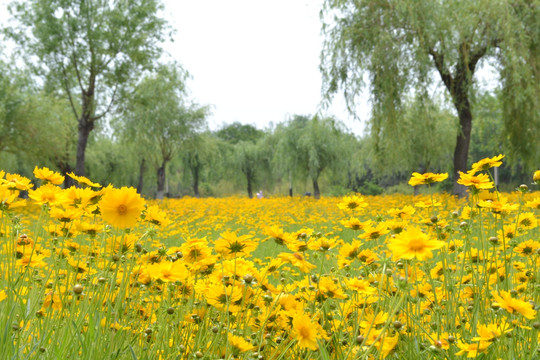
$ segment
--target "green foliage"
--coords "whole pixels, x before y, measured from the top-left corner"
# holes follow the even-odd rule
[[[476,90],[475,75],[482,61],[491,61],[499,72],[504,95],[502,99],[505,116],[505,130],[513,149],[530,163],[538,163],[537,139],[540,126],[539,96],[540,88],[538,61],[539,49],[540,8],[538,1],[516,0],[494,1],[484,0],[435,2],[427,0],[379,1],[362,0],[358,1],[326,0],[321,15],[325,39],[321,67],[323,74],[324,92],[328,102],[336,92],[343,92],[351,113],[355,112],[355,105],[367,83],[371,95],[372,113],[370,128],[378,152],[380,140],[396,137],[400,130],[399,124],[404,121],[407,93],[423,94],[432,87],[433,80],[438,78],[444,86],[460,120],[454,152],[454,172],[466,170],[466,166],[472,121],[471,99]],[[462,193],[463,188],[455,187],[455,191]]]
[[[157,72],[149,75],[142,79],[124,105],[123,117],[116,119],[114,125],[120,137],[153,165],[158,172],[158,197],[163,196],[165,181],[165,173],[167,165],[181,148],[183,143],[193,138],[197,132],[205,126],[205,119],[208,113],[208,107],[190,104],[185,101],[185,80],[187,75],[175,65],[161,65]]]
[[[221,129],[216,132],[216,136],[220,139],[228,143],[235,144],[241,141],[247,141],[256,142],[264,136],[264,131],[261,130],[252,125],[246,124],[242,124],[238,122],[231,123],[233,124],[223,126]]]
[[[457,134],[457,120],[450,110],[445,108],[439,103],[424,95],[418,95],[412,99],[405,100],[400,121],[394,124],[388,125],[394,127],[380,132],[379,136],[370,137],[369,144],[374,155],[369,167],[380,176],[403,174],[409,175],[413,171],[427,172],[432,171],[451,171],[449,165],[452,161],[451,156]]]
[[[156,0],[112,1],[100,0],[79,2],[60,0],[43,0],[21,1],[15,0],[10,5],[10,11],[18,21],[18,26],[6,29],[6,33],[20,45],[19,53],[24,55],[26,62],[45,83],[45,87],[48,92],[60,91],[69,102],[74,116],[78,122],[78,138],[76,171],[84,176],[85,151],[89,135],[94,128],[96,122],[110,112],[119,96],[128,84],[137,78],[142,69],[149,69],[162,52],[160,47],[166,28],[166,22],[157,15],[162,8],[161,2]]]

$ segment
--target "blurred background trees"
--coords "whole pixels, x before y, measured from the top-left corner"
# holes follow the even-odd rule
[[[262,128],[236,122],[210,130],[207,121],[211,107],[192,100],[187,69],[164,58],[161,45],[170,27],[159,17],[160,1],[133,1],[120,6],[107,1],[85,2],[77,7],[75,2],[34,0],[28,2],[14,1],[11,10],[19,25],[3,29],[2,34],[17,41],[19,58],[0,55],[0,169],[31,177],[34,166],[46,166],[65,174],[74,171],[100,183],[135,187],[147,197],[253,195],[260,190],[266,195],[342,195],[352,192],[371,194],[414,191],[406,184],[412,172],[455,172],[457,142],[468,140],[465,168],[481,158],[507,154],[497,176],[503,191],[530,182],[530,175],[540,163],[539,132],[538,30],[540,16],[538,6],[525,0],[503,1],[490,8],[484,0],[469,2],[450,2],[439,5],[428,1],[378,2],[327,1],[324,14],[326,43],[322,64],[327,100],[339,91],[344,91],[352,111],[365,83],[371,92],[373,112],[365,134],[355,135],[337,119],[314,114],[294,114]],[[496,89],[481,89],[475,77],[477,66],[487,65],[489,59],[500,75]],[[464,129],[462,100],[467,102],[471,122],[470,140],[463,139]],[[455,191],[450,182],[439,184],[436,190]],[[484,8],[481,19],[470,9]],[[83,21],[77,21],[78,14],[85,14]]]

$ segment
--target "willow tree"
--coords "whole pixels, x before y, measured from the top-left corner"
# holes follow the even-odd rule
[[[10,11],[18,21],[18,26],[7,29],[7,33],[20,44],[23,55],[30,65],[49,87],[62,89],[65,98],[69,100],[73,114],[78,123],[78,138],[75,173],[85,176],[85,153],[89,136],[98,121],[110,113],[123,88],[138,77],[140,71],[151,66],[162,51],[160,46],[166,29],[166,22],[157,14],[164,8],[160,0],[137,0],[115,1],[102,0],[82,1],[50,0],[14,0],[10,6]]]
[[[458,171],[466,171],[473,118],[473,97],[478,88],[476,81],[482,63],[492,65],[498,72],[503,94],[507,138],[516,152],[530,163],[538,162],[539,145],[536,140],[540,131],[540,93],[539,44],[540,4],[538,0],[466,0],[433,2],[429,0],[326,0],[321,14],[325,42],[321,56],[321,68],[323,75],[323,91],[328,101],[338,92],[343,92],[350,111],[354,113],[356,103],[366,84],[371,95],[372,111],[370,131],[377,140],[383,133],[398,138],[397,124],[403,119],[403,99],[411,92],[425,92],[433,88],[434,80],[442,84],[452,103],[459,119],[459,124],[453,157],[454,182]],[[454,194],[465,195],[465,187],[454,183]]]
[[[284,170],[293,176],[308,178],[312,181],[314,198],[320,198],[319,178],[326,169],[333,169],[336,173],[345,170],[349,150],[345,145],[344,130],[342,124],[331,118],[308,117],[297,115],[276,130],[276,134],[279,138],[276,147],[274,162],[279,170]],[[289,190],[292,197],[292,183]]]
[[[157,198],[162,199],[165,194],[167,165],[181,149],[183,144],[194,136],[206,126],[206,118],[209,113],[209,108],[185,101],[187,96],[185,87],[186,73],[174,64],[158,66],[157,71],[142,78],[136,87],[133,93],[125,102],[122,118],[116,123],[120,136],[132,143],[135,152],[149,158],[156,169],[157,185]]]

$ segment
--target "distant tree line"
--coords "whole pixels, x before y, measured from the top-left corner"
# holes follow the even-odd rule
[[[72,171],[104,184],[133,186],[149,197],[212,196],[245,193],[251,198],[260,189],[266,194],[297,195],[339,195],[354,191],[368,194],[412,190],[405,185],[412,171],[450,172],[455,181],[440,185],[440,189],[463,195],[463,188],[455,184],[456,171],[465,171],[473,161],[503,153],[508,155],[497,177],[504,189],[527,181],[540,162],[538,147],[540,81],[538,36],[540,11],[535,1],[503,1],[492,7],[486,0],[437,4],[428,1],[378,2],[326,1],[321,17],[326,41],[321,62],[326,100],[342,90],[352,113],[365,84],[371,93],[372,112],[366,132],[361,136],[352,134],[338,119],[317,114],[299,114],[262,129],[239,123],[225,124],[218,130],[208,130],[207,120],[212,108],[192,101],[187,85],[189,74],[181,65],[167,60],[162,44],[172,33],[166,21],[159,16],[164,7],[160,0],[101,1],[80,2],[60,0],[12,0],[9,10],[16,21],[0,30],[0,51],[7,40],[16,43],[14,55],[0,57],[0,168],[30,176],[35,165],[46,166],[66,174]],[[489,60],[499,65],[501,85],[491,93],[479,89],[474,77],[481,62]],[[430,86],[439,78],[444,94],[435,97]]]

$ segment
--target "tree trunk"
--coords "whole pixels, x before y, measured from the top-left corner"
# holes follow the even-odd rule
[[[193,188],[195,198],[200,196],[199,191],[199,180],[200,166],[198,165],[192,168],[193,178]]]
[[[139,174],[137,189],[137,193],[142,194],[143,188],[143,183],[145,168],[145,160],[144,157],[141,161],[140,167]]]
[[[85,167],[85,153],[90,132],[94,129],[94,123],[87,117],[84,116],[79,119],[78,132],[77,154],[75,171],[76,175],[82,176],[86,176]]]
[[[289,196],[292,197],[293,197],[293,192],[292,175],[290,171],[289,172]]]
[[[163,199],[164,197],[165,192],[166,174],[166,162],[163,162],[161,166],[157,169],[157,191],[156,198],[159,199]]]
[[[454,97],[454,101],[458,114],[460,126],[455,147],[453,164],[454,166],[453,180],[454,182],[453,193],[461,197],[465,197],[468,189],[463,185],[458,184],[457,182],[459,178],[459,171],[464,172],[468,172],[467,164],[470,141],[471,137],[472,123],[472,114],[467,92],[468,87],[464,86]]]
[[[313,181],[313,188],[314,192],[313,195],[315,199],[319,199],[320,197],[320,191],[319,187],[318,182],[315,178]]]
[[[59,160],[58,159],[55,161],[55,165],[59,168],[60,172],[65,176],[64,184],[63,182],[64,189],[67,189],[75,185],[75,181],[70,176],[66,175],[72,171],[72,170],[71,166],[65,161]]]
[[[250,199],[253,198],[252,181],[252,180],[251,176],[248,175],[246,176],[247,180],[247,188],[248,196]]]
[[[453,193],[461,197],[465,197],[467,188],[463,185],[458,184],[457,181],[459,178],[459,171],[463,172],[467,172],[467,164],[468,152],[470,141],[472,122],[472,116],[468,110],[469,115],[463,116],[460,115],[460,126],[461,130],[457,138],[457,140],[454,155],[454,184]]]

